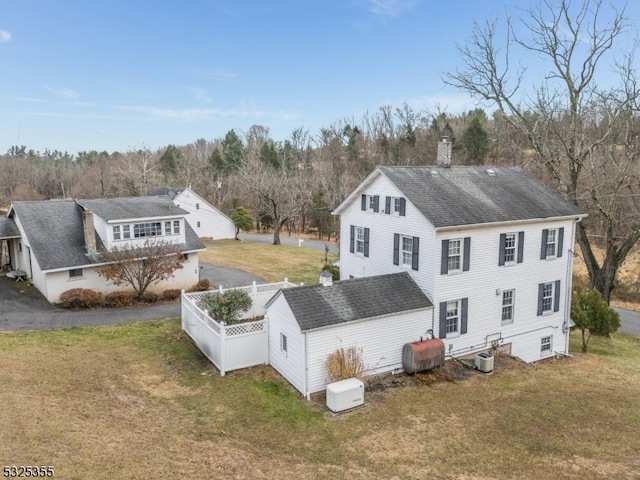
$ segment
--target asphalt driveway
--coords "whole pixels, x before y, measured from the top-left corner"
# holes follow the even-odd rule
[[[181,310],[179,303],[169,304],[162,304],[120,309],[98,309],[82,311],[72,311],[56,307],[48,303],[36,288],[25,282],[17,282],[6,277],[0,277],[0,331],[36,330],[80,326],[93,326],[115,324],[167,318],[180,316]],[[201,278],[208,278],[212,286],[232,287],[250,285],[254,281],[258,283],[265,283],[264,279],[239,270],[201,263]]]

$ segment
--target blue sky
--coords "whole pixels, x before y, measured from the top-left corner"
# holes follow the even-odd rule
[[[312,135],[339,119],[357,118],[384,105],[400,106],[406,101],[415,109],[456,113],[476,107],[466,94],[444,86],[439,74],[460,64],[455,45],[467,39],[474,20],[480,22],[503,14],[505,0],[340,0],[222,0],[152,1],[0,0],[0,153],[15,145],[24,145],[35,150],[54,149],[76,153],[83,150],[114,151],[188,144],[200,138],[212,140],[232,129],[245,133],[254,123],[269,127],[273,139],[284,140],[296,127],[306,127]],[[509,5],[529,6],[529,0],[511,0]]]

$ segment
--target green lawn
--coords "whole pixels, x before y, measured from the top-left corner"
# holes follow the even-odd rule
[[[200,261],[247,271],[266,279],[270,282],[281,282],[286,276],[292,283],[318,284],[319,275],[324,263],[324,252],[284,245],[275,246],[268,244],[229,242],[219,242],[199,254]],[[337,255],[329,255],[329,261],[331,262],[337,259]]]
[[[571,343],[575,356],[529,365],[497,355],[495,373],[487,377],[474,373],[464,380],[446,374],[391,377],[387,390],[365,393],[365,407],[338,416],[326,412],[321,394],[308,403],[268,366],[233,372],[222,378],[180,328],[179,318],[118,326],[0,334],[0,459],[3,465],[53,465],[56,479],[172,478],[205,479],[217,478],[386,479],[633,479],[640,470],[640,339],[618,334],[611,339],[591,338],[588,355],[580,353],[580,337],[573,333]],[[240,268],[275,281],[287,276],[294,282],[316,283],[323,253],[293,247],[229,243],[208,248],[202,260]],[[438,371],[446,372],[455,362]]]
[[[612,340],[593,338],[589,354],[531,365],[496,360],[496,372],[490,377],[475,375],[466,380],[425,385],[408,376],[396,377],[404,386],[366,395],[364,408],[338,416],[325,412],[321,398],[307,403],[267,366],[220,376],[180,330],[178,319],[129,325],[0,335],[0,404],[0,457],[5,465],[54,465],[57,478],[195,478],[464,478],[468,479],[637,478],[640,446],[640,339],[617,335]],[[579,340],[574,334],[573,350],[579,352]]]

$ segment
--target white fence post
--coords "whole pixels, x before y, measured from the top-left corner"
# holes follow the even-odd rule
[[[220,372],[221,376],[225,376],[226,365],[225,364],[226,361],[225,356],[226,330],[226,326],[224,322],[220,322]]]

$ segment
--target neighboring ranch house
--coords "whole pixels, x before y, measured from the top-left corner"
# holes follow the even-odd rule
[[[461,356],[492,347],[500,347],[528,362],[554,355],[568,353],[571,290],[575,225],[585,214],[521,169],[513,167],[440,166],[436,167],[376,167],[333,213],[340,216],[340,273],[342,281],[406,271],[434,304],[434,315],[428,328],[434,336],[444,340],[448,356]],[[362,345],[368,338],[364,336],[354,345]]]
[[[167,195],[172,198],[175,205],[189,212],[187,219],[192,228],[200,238],[210,238],[215,240],[220,239],[235,238],[235,226],[233,222],[229,217],[192,191],[190,187],[184,188],[161,187],[153,191],[150,195]]]
[[[62,292],[75,288],[91,289],[105,293],[127,289],[126,285],[117,287],[98,275],[97,269],[101,264],[99,251],[129,244],[143,244],[150,237],[175,244],[185,256],[186,260],[182,269],[176,271],[170,279],[149,287],[149,291],[161,291],[167,289],[187,289],[197,283],[199,278],[198,252],[206,249],[185,220],[188,212],[173,205],[168,197],[129,197],[111,199],[13,202],[1,224],[3,235],[0,240],[7,240],[10,260],[10,269],[24,271],[33,284],[50,302],[58,302]]]
[[[391,372],[402,369],[402,353],[404,345],[427,337],[432,324],[433,308],[432,304],[407,272],[393,274],[368,277],[340,282],[284,289],[280,290],[266,305],[266,317],[268,321],[269,363],[300,392],[308,398],[310,394],[324,389],[328,382],[326,364],[327,357],[341,348],[347,349],[353,346],[361,353],[365,375]]]

